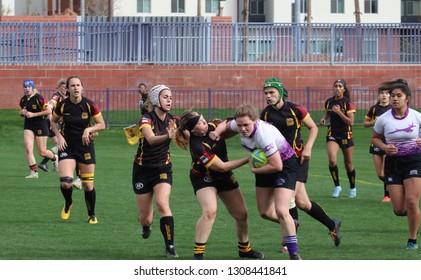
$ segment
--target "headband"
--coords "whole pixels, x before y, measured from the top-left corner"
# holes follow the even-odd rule
[[[186,128],[189,132],[195,127],[199,120],[201,116],[202,115],[198,115],[188,119],[187,123],[185,125],[185,130]]]

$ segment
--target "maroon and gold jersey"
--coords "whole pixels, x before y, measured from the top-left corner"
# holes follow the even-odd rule
[[[49,102],[53,107],[54,109],[57,105],[57,104],[64,100],[66,98],[59,92],[55,92],[51,98],[50,98]]]
[[[378,103],[370,107],[365,117],[366,120],[370,120],[370,121],[375,119],[382,114],[392,108],[392,107],[390,104],[386,106],[383,106]]]
[[[204,176],[209,175],[213,177],[217,177],[222,173],[209,169],[209,168],[218,156],[222,161],[227,162],[228,160],[226,145],[225,141],[222,139],[218,141],[214,141],[208,137],[209,133],[215,129],[216,125],[213,123],[208,123],[208,133],[204,136],[196,136],[192,134],[190,136],[190,140],[189,144],[190,148],[190,152],[192,160],[192,167],[191,174],[198,176]]]
[[[166,165],[171,164],[170,155],[170,145],[171,139],[168,139],[164,142],[160,144],[156,145],[150,145],[146,140],[142,132],[142,129],[147,126],[151,128],[154,134],[158,136],[167,134],[167,126],[172,119],[175,123],[175,127],[178,124],[179,120],[178,118],[171,115],[172,114],[167,113],[164,121],[161,121],[154,111],[143,114],[139,123],[139,128],[140,132],[139,137],[139,144],[137,152],[135,156],[135,161],[140,165],[148,167],[161,167]]]
[[[335,99],[335,97],[330,97],[332,98],[327,99],[324,107],[329,115],[330,119],[330,124],[328,128],[328,136],[339,137],[348,139],[352,139],[352,126],[347,125],[340,117],[339,115],[332,111],[333,106],[338,105],[344,115],[348,116],[348,115],[356,112],[356,109],[349,98],[344,97],[338,100]]]
[[[44,111],[47,105],[47,104],[44,99],[43,96],[38,93],[36,93],[31,96],[29,98],[29,96],[25,94],[21,99],[19,105],[21,109],[25,109],[29,112],[36,113]],[[25,122],[37,122],[45,119],[45,116],[37,116],[39,117],[34,117],[29,119],[25,118]]]
[[[71,142],[76,141],[80,142],[84,131],[86,128],[92,126],[91,121],[93,118],[101,116],[101,112],[98,106],[94,102],[89,99],[82,97],[82,99],[79,103],[75,104],[71,102],[70,98],[67,98],[58,103],[54,111],[54,115],[62,119],[62,124],[61,133],[65,139],[68,144]]]
[[[304,146],[303,141],[301,137],[301,123],[305,120],[310,117],[310,115],[307,110],[307,109],[302,106],[295,104],[291,102],[285,101],[285,102],[281,109],[279,110],[274,109],[272,106],[268,106],[261,112],[260,119],[261,119],[275,126],[282,134],[293,148],[297,156],[301,156]]]

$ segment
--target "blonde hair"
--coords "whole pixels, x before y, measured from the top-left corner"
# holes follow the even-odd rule
[[[237,107],[234,113],[234,119],[236,119],[240,117],[243,117],[248,116],[252,121],[256,121],[259,117],[259,112],[257,108],[250,104],[245,104],[238,107]]]

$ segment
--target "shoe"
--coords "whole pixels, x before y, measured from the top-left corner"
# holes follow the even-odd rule
[[[41,163],[37,165],[38,168],[46,172],[50,172],[50,171],[47,166],[46,164]]]
[[[407,245],[406,249],[410,250],[414,250],[418,249],[418,245],[419,244],[415,243],[409,241],[407,244]]]
[[[336,186],[333,191],[332,193],[332,197],[337,198],[342,190],[341,186]]]
[[[78,177],[72,182],[72,186],[74,189],[78,189],[78,190],[82,189],[82,182],[80,178]]]
[[[173,245],[170,245],[166,247],[166,256],[169,258],[178,258],[178,254],[176,253],[175,248]]]
[[[297,254],[292,254],[294,255],[290,255],[290,260],[302,260],[302,258]]]
[[[333,241],[335,246],[339,246],[340,244],[341,238],[340,229],[341,225],[341,221],[337,220],[334,220],[335,224],[335,227],[333,231],[329,232],[330,235]]]
[[[141,236],[145,239],[149,238],[149,237],[151,233],[151,226],[144,226],[143,224],[141,231]]]
[[[204,258],[203,254],[194,254],[193,259],[194,260],[204,260]]]
[[[381,202],[385,203],[386,202],[390,202],[391,200],[389,196],[384,196]]]
[[[57,160],[53,161],[54,171],[58,172],[59,170],[58,164],[59,160],[58,162],[58,156],[56,156],[56,159]]]
[[[31,173],[27,176],[24,178],[29,179],[37,179],[38,177],[38,173],[36,172],[31,171]]]
[[[265,257],[265,255],[261,252],[255,250],[251,250],[247,252],[243,252],[239,251],[238,253],[240,258],[260,259],[264,259]]]
[[[92,215],[88,217],[88,223],[91,224],[98,224],[98,220],[95,215]]]
[[[70,205],[66,213],[65,209],[66,211],[66,206],[63,206],[61,213],[61,216],[62,220],[68,220],[70,216],[72,205]]]
[[[351,189],[350,188],[349,197],[350,198],[355,198],[357,193],[357,189],[355,188]]]

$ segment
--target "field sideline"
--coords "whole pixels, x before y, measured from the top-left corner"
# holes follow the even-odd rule
[[[30,180],[23,178],[29,173],[23,146],[23,121],[16,110],[0,110],[1,163],[0,174],[0,221],[1,225],[0,260],[165,260],[163,239],[159,230],[159,217],[155,213],[152,236],[146,240],[141,239],[134,196],[131,186],[131,169],[136,146],[130,146],[125,139],[122,127],[112,127],[102,132],[95,139],[97,166],[95,176],[95,187],[97,191],[97,209],[98,225],[88,225],[86,209],[82,191],[74,191],[74,204],[69,222],[62,222],[60,216],[63,200],[59,187],[59,181],[57,172],[46,173],[39,169],[39,179]],[[342,222],[342,241],[339,247],[334,246],[326,228],[303,212],[299,211],[301,226],[298,233],[300,255],[306,260],[421,260],[421,250],[405,250],[408,234],[406,218],[396,217],[393,213],[390,203],[382,203],[382,185],[375,174],[372,158],[368,153],[371,131],[358,125],[354,130],[355,147],[354,160],[356,172],[357,198],[348,199],[349,186],[341,154],[338,158],[339,173],[343,190],[339,198],[334,199],[330,196],[333,186],[328,169],[325,141],[326,127],[320,127],[317,142],[314,146],[307,189],[311,200],[318,202],[332,218],[339,218]],[[200,214],[200,208],[188,179],[190,160],[189,153],[172,145],[172,154],[174,181],[171,204],[175,222],[175,243],[180,259],[191,260],[193,253],[195,224]],[[281,242],[279,225],[261,219],[257,213],[254,194],[254,178],[246,165],[234,171],[238,178],[249,209],[250,240],[253,248],[264,252],[269,260],[288,260],[288,254],[278,252]],[[220,202],[217,217],[204,257],[209,260],[238,259],[237,244],[232,220]],[[246,152],[239,145],[238,136],[228,141],[229,158],[234,159],[244,156]]]

